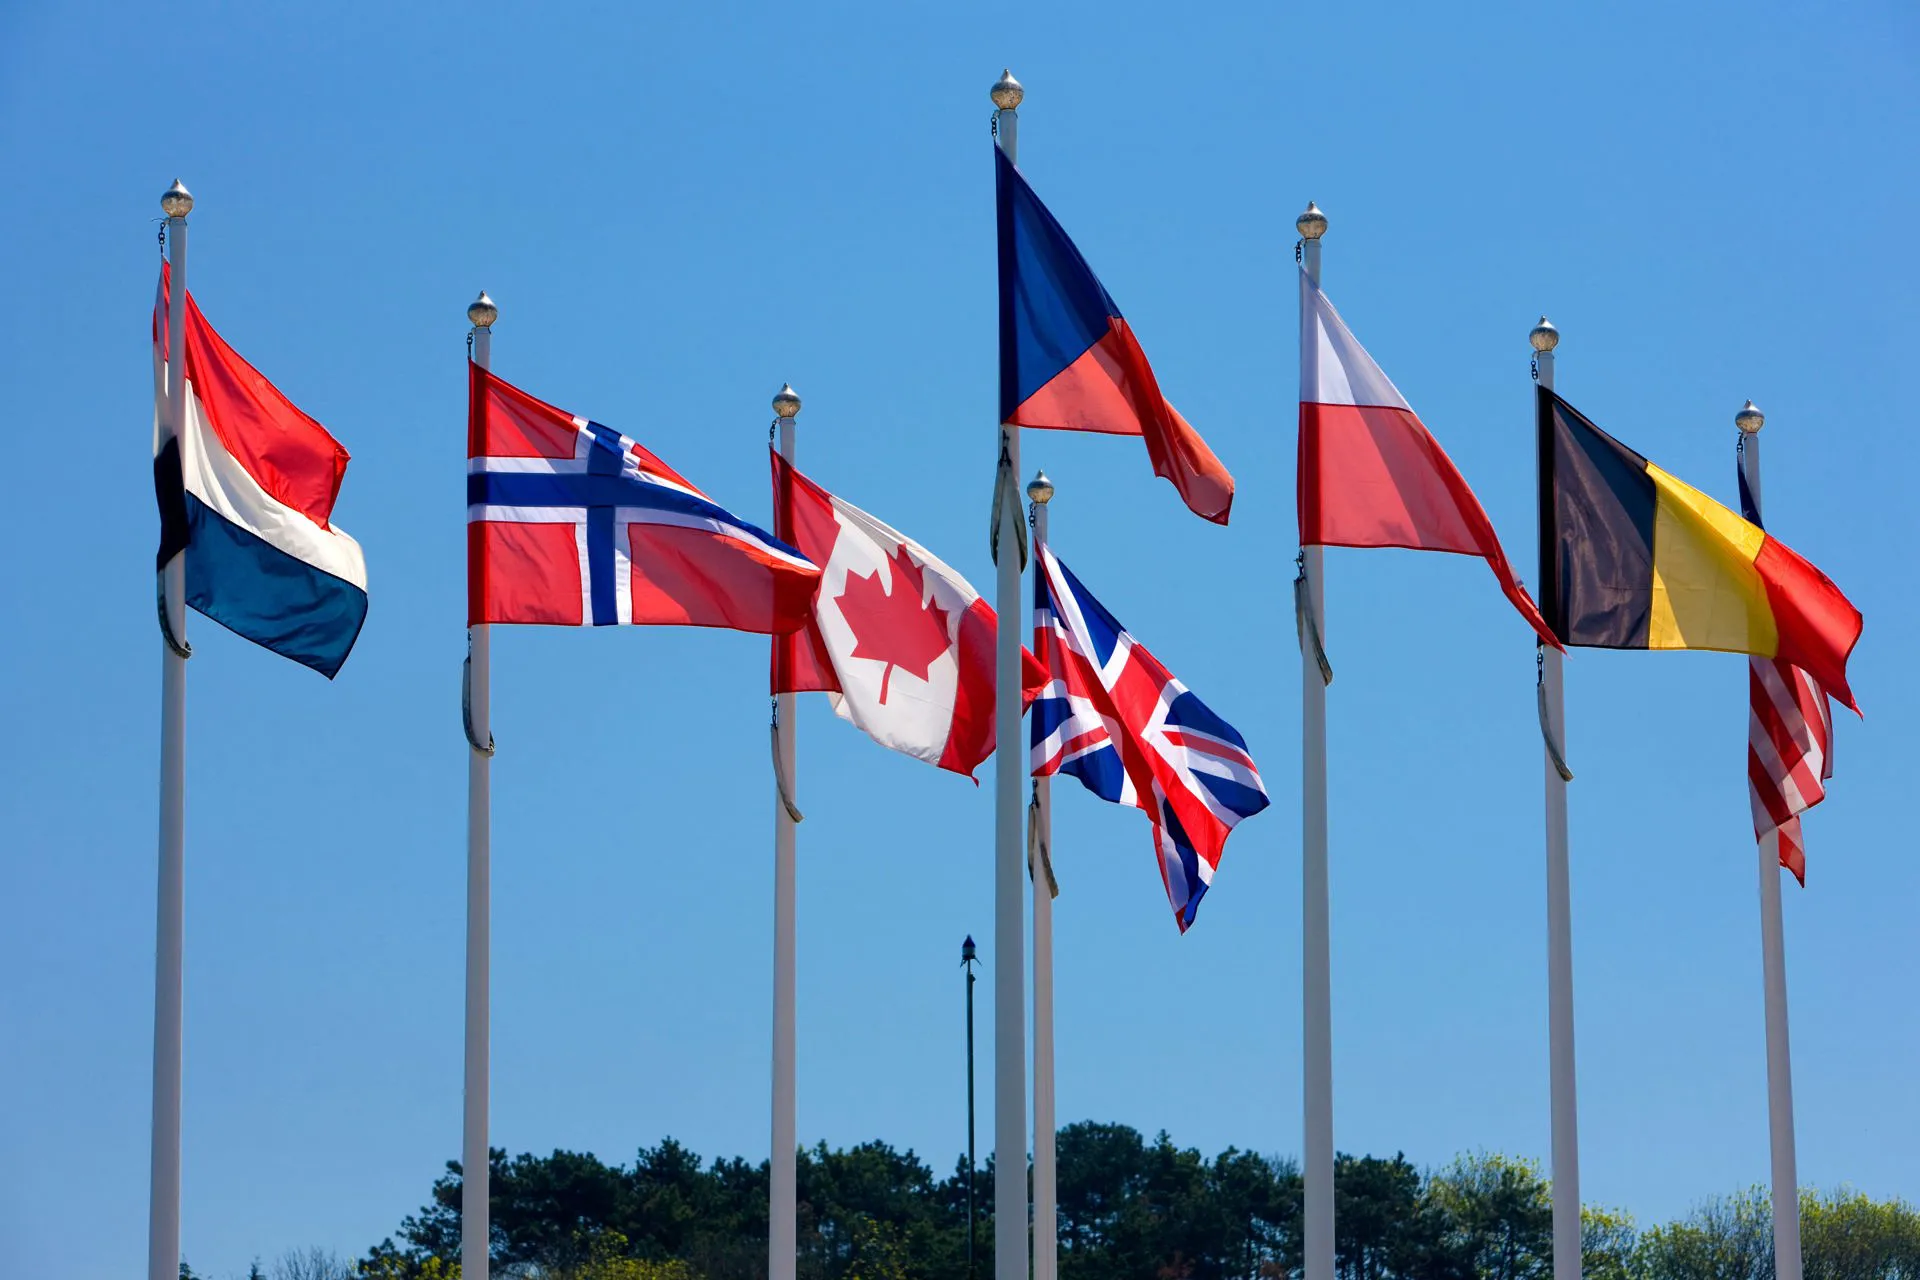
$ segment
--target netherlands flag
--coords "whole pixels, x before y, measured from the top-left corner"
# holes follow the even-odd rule
[[[161,520],[158,570],[184,551],[187,604],[245,638],[333,678],[349,655],[367,612],[366,570],[361,548],[330,521],[349,458],[346,449],[220,339],[189,296],[185,300],[185,422],[173,424],[167,407],[169,271],[163,267],[152,327],[155,375],[154,475]]]

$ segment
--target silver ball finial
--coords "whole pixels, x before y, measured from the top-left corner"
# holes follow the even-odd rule
[[[772,406],[777,418],[785,420],[793,418],[800,412],[802,404],[801,398],[794,391],[790,383],[783,383],[782,389],[772,398]]]
[[[1764,415],[1749,398],[1742,409],[1736,414],[1735,423],[1740,432],[1750,436],[1758,433],[1764,425]]]
[[[1047,504],[1054,494],[1054,486],[1043,470],[1038,471],[1026,487],[1026,492],[1029,499],[1036,504]]]
[[[1003,69],[1002,75],[991,88],[991,97],[996,108],[1004,110],[1015,110],[1021,105],[1024,95],[1024,87],[1012,75],[1009,69]]]
[[[477,328],[489,328],[497,320],[498,310],[495,304],[483,290],[467,309],[467,315],[472,325]]]
[[[1311,200],[1306,209],[1296,220],[1296,229],[1304,240],[1317,240],[1323,236],[1328,226],[1328,220],[1324,214]]]
[[[194,207],[194,198],[179,179],[175,179],[171,186],[161,197],[163,212],[170,218],[185,218]]]
[[[1538,323],[1529,334],[1529,343],[1536,352],[1550,352],[1554,350],[1559,340],[1559,334],[1556,328],[1543,313]]]

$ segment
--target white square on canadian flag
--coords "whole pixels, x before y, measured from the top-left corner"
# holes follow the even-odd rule
[[[885,746],[946,769],[968,774],[993,750],[995,614],[967,581],[921,545],[863,511],[828,493],[774,456],[774,466],[783,537],[824,568],[809,637],[796,639],[802,649],[811,640],[811,661],[831,669],[782,679],[776,662],[776,690],[826,690],[837,713]]]

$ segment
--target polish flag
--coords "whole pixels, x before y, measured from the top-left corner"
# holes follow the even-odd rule
[[[1455,466],[1381,369],[1355,339],[1323,292],[1301,271],[1301,392],[1298,471],[1299,538],[1301,546],[1397,547],[1484,557],[1509,599],[1546,644],[1561,647],[1531,597],[1517,579],[1481,505]]]
[[[968,582],[922,546],[817,485],[772,452],[777,535],[824,569],[809,625],[773,643],[772,692],[827,691],[836,713],[884,746],[968,777],[994,749],[996,614]],[[1046,675],[1024,648],[1024,707],[1042,687]]]

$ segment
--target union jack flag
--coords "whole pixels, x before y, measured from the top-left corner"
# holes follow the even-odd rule
[[[1032,705],[1031,758],[1034,776],[1070,773],[1102,800],[1140,808],[1152,821],[1159,869],[1181,932],[1190,926],[1222,856],[1225,840],[1237,822],[1268,807],[1269,799],[1243,737],[1176,679],[1093,597],[1046,546],[1037,547],[1034,649],[1049,679]]]
[[[1832,776],[1831,748],[1833,732],[1828,696],[1818,681],[1799,667],[1773,658],[1751,656],[1750,661],[1750,734],[1748,766],[1751,808],[1758,842],[1775,841],[1779,864],[1791,871],[1803,887],[1805,882],[1805,851],[1800,814],[1825,799],[1824,782]],[[1743,517],[1758,527],[1761,523],[1758,496],[1748,474],[1747,454],[1743,448],[1738,476]]]

